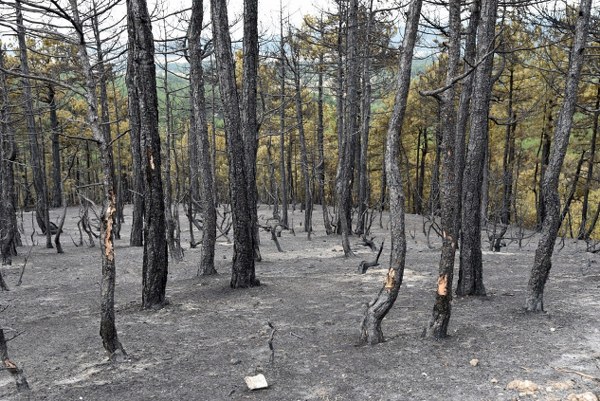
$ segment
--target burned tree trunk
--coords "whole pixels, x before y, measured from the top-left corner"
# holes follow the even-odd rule
[[[285,44],[283,32],[283,10],[280,10],[280,64],[280,103],[279,115],[280,121],[280,165],[281,187],[281,196],[282,206],[281,223],[283,227],[287,229],[289,227],[288,210],[288,188],[286,171],[285,144],[285,130],[286,126],[285,121],[285,108],[286,104],[285,85],[286,74],[285,65]]]
[[[299,50],[295,44],[291,49],[291,54],[294,78],[295,91],[294,100],[295,98],[296,118],[299,136],[301,159],[301,168],[304,181],[304,206],[305,210],[304,227],[304,231],[308,233],[309,237],[312,230],[312,213],[313,209],[312,190],[310,182],[310,177],[306,142],[304,124],[302,105],[302,93],[300,71]]]
[[[358,88],[359,84],[358,57],[358,0],[350,0],[348,12],[348,22],[347,45],[348,49],[346,82],[347,102],[344,131],[343,135],[340,160],[338,170],[336,187],[339,197],[338,205],[339,221],[341,227],[342,243],[345,257],[352,255],[349,238],[352,232],[352,190],[354,174],[355,150],[359,132],[358,119],[359,109]]]
[[[2,256],[2,264],[12,264],[12,255],[16,255],[16,248],[19,234],[16,222],[16,213],[14,181],[14,171],[13,167],[17,154],[17,150],[15,140],[15,136],[12,125],[7,82],[5,74],[0,72],[0,87],[1,95],[0,100],[2,104],[0,107],[0,252]],[[4,51],[0,47],[0,67],[4,69]],[[7,288],[2,279],[0,285],[3,289]]]
[[[231,288],[245,288],[260,285],[260,281],[255,278],[254,238],[252,214],[254,210],[249,208],[248,179],[245,158],[239,155],[246,155],[242,133],[242,122],[240,112],[238,92],[236,87],[235,74],[229,29],[226,3],[225,0],[211,0],[211,11],[216,58],[221,96],[224,105],[223,112],[227,142],[227,151],[229,166],[229,182],[234,234],[234,251],[231,284]]]
[[[581,221],[578,235],[578,239],[587,239],[587,226],[589,202],[589,198],[593,176],[593,171],[596,149],[596,143],[599,125],[600,113],[600,85],[598,85],[596,95],[595,110],[593,114],[593,122],[592,135],[590,147],[590,154],[588,158],[586,177],[582,204],[581,217]]]
[[[257,98],[258,61],[259,55],[258,32],[258,0],[244,0],[244,18],[242,85],[242,92],[240,108],[241,122],[241,132],[244,143],[246,174],[247,198],[251,221],[255,259],[260,262],[261,258],[259,247],[260,243],[257,210],[257,203],[258,195],[256,183],[256,162],[258,143]]]
[[[191,130],[190,135],[196,137],[198,160],[198,165],[194,167],[201,172],[201,184],[202,188],[201,197],[203,220],[202,252],[199,271],[204,275],[216,274],[214,259],[216,236],[216,208],[213,195],[215,189],[210,154],[210,147],[208,139],[208,128],[206,116],[204,84],[204,76],[202,62],[202,55],[201,34],[203,19],[203,0],[194,0],[192,4],[192,13],[189,31],[190,73],[190,79],[194,125]]]
[[[128,33],[133,35],[134,46],[129,49],[129,58],[133,59],[134,73],[133,81],[137,87],[145,89],[138,91],[138,103],[132,106],[138,108],[140,138],[141,142],[142,168],[144,180],[144,242],[142,307],[146,309],[153,309],[160,308],[165,305],[165,294],[168,272],[168,253],[165,238],[165,212],[163,186],[161,172],[161,149],[158,128],[158,106],[156,86],[156,75],[154,59],[154,45],[150,19],[145,0],[128,0]]]
[[[463,82],[457,113],[456,124],[455,155],[456,159],[455,164],[455,168],[456,172],[455,176],[457,191],[459,195],[458,199],[456,219],[457,219],[457,231],[456,235],[460,237],[461,226],[463,174],[465,163],[465,143],[467,127],[470,113],[470,105],[473,87],[473,74],[469,74]],[[477,28],[479,23],[481,0],[475,0],[471,3],[468,29],[468,34],[466,39],[464,55],[465,62],[464,69],[466,72],[475,63],[476,53],[476,44]]]
[[[87,43],[83,33],[84,31],[80,18],[76,0],[70,0],[72,16],[71,20],[78,35],[78,55],[85,79],[85,92],[87,107],[87,122],[92,132],[94,140],[99,145],[103,177],[104,205],[101,216],[100,231],[100,242],[102,258],[101,303],[101,317],[100,332],[105,350],[111,359],[115,358],[118,353],[126,354],[118,338],[115,322],[114,303],[115,275],[116,276],[113,230],[116,199],[115,195],[113,165],[110,131],[101,129],[98,114],[98,104],[96,94],[96,83],[92,67],[87,50]]]
[[[525,309],[531,312],[540,312],[544,310],[543,303],[544,288],[551,268],[551,260],[558,231],[561,225],[560,202],[558,188],[560,173],[567,150],[577,98],[578,86],[580,78],[589,26],[592,0],[581,0],[569,62],[569,66],[566,78],[564,100],[559,112],[553,139],[554,145],[551,151],[548,167],[543,179],[542,190],[546,214],[542,224],[541,235],[535,255],[534,262],[529,281]]]
[[[455,142],[456,138],[455,127],[455,88],[452,81],[457,76],[460,58],[460,10],[461,4],[460,0],[450,0],[449,5],[449,19],[448,64],[446,76],[446,85],[451,85],[441,96],[440,106],[442,115],[442,141],[441,148],[443,149],[441,191],[440,197],[441,211],[442,247],[437,284],[437,288],[432,317],[424,332],[424,336],[434,338],[443,338],[447,336],[447,330],[451,315],[452,290],[455,254],[457,242],[457,221],[456,217],[459,194],[456,187],[455,152]]]
[[[393,111],[387,133],[385,159],[387,180],[390,197],[391,251],[390,264],[383,287],[378,294],[369,304],[361,324],[359,343],[373,345],[384,341],[381,325],[383,319],[395,302],[402,282],[405,262],[406,249],[404,197],[401,174],[399,166],[400,134],[405,113],[410,83],[410,73],[420,14],[422,0],[413,0],[409,8],[399,67],[398,84]]]
[[[493,56],[488,54],[494,45],[497,7],[497,0],[482,0],[481,20],[477,33],[477,60],[485,58],[477,68],[475,72],[471,102],[471,121],[468,146],[468,152],[463,176],[462,199],[462,230],[460,252],[460,263],[459,276],[456,294],[460,296],[471,295],[486,295],[482,277],[481,222],[480,216],[482,191],[483,171],[485,164],[485,155],[488,145],[488,122],[489,106],[491,95],[491,78],[493,66]]]
[[[319,196],[322,208],[324,225],[327,236],[328,235],[332,234],[333,230],[332,230],[325,192],[325,168],[324,145],[324,126],[323,103],[323,67],[324,57],[322,53],[319,54],[318,87],[317,112],[317,151],[319,160],[316,168],[316,172],[319,188]]]
[[[136,82],[136,71],[137,67],[133,57],[136,50],[135,26],[128,20],[128,51],[130,55],[127,59],[127,66],[126,81],[128,97],[128,110],[130,134],[130,143],[132,163],[132,199],[133,207],[130,237],[130,246],[143,246],[144,203],[144,178],[142,168],[141,139],[140,132],[141,125],[139,104],[140,96]]]
[[[23,103],[30,148],[31,164],[33,175],[33,182],[36,193],[36,221],[41,230],[46,236],[46,248],[53,248],[51,239],[50,220],[49,216],[47,186],[45,175],[45,167],[42,161],[42,152],[40,148],[33,107],[33,101],[31,84],[28,77],[29,73],[29,65],[21,2],[20,0],[15,0],[15,6],[17,25],[17,32],[20,60],[20,68],[23,76],[21,80]]]

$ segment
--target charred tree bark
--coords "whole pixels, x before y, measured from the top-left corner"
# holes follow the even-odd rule
[[[541,229],[546,213],[543,186],[544,178],[548,167],[551,148],[551,140],[550,133],[554,128],[553,116],[554,100],[550,98],[546,107],[547,111],[546,118],[545,116],[546,122],[542,130],[541,149],[541,159],[540,163],[541,165],[537,191],[538,192],[537,217],[537,223],[538,229]]]
[[[515,153],[515,135],[517,123],[513,110],[513,99],[514,71],[511,65],[509,69],[509,87],[507,111],[507,123],[505,129],[505,145],[503,157],[503,174],[502,178],[503,184],[503,188],[502,203],[500,215],[500,232],[494,235],[493,244],[493,249],[496,253],[500,251],[502,241],[506,233],[511,220],[511,204],[513,197],[513,177]]]
[[[201,184],[202,188],[201,197],[203,224],[202,251],[199,270],[202,275],[209,275],[216,274],[214,263],[214,258],[216,238],[216,207],[213,195],[215,189],[208,136],[208,127],[206,115],[204,84],[204,75],[202,63],[202,55],[201,35],[203,20],[203,0],[194,0],[192,4],[192,13],[189,30],[190,62],[190,77],[193,117],[194,125],[191,131],[191,135],[196,137],[198,164],[194,169],[201,171]]]
[[[352,191],[354,176],[355,151],[359,129],[358,119],[359,111],[359,101],[358,96],[359,76],[358,65],[359,61],[358,54],[358,0],[351,0],[349,5],[348,16],[347,48],[348,48],[346,81],[347,103],[345,122],[340,161],[338,168],[338,179],[336,185],[339,196],[338,208],[340,216],[340,222],[343,248],[345,257],[353,254],[350,246],[349,237],[352,232],[351,216],[352,212]]]
[[[229,165],[229,178],[232,218],[234,233],[234,250],[232,272],[232,276],[230,284],[231,288],[245,288],[259,285],[260,283],[255,276],[254,241],[254,231],[252,216],[253,211],[249,207],[248,183],[245,158],[239,155],[246,155],[243,136],[238,94],[236,86],[234,65],[229,32],[227,9],[225,0],[211,0],[211,11],[217,68],[221,95],[224,107],[223,112],[227,142],[227,150]]]
[[[316,172],[319,188],[319,196],[321,203],[325,230],[327,235],[331,235],[333,232],[331,225],[325,190],[325,168],[324,145],[324,124],[323,101],[323,81],[324,57],[322,53],[319,54],[318,77],[317,117],[317,151],[319,160],[316,168]]]
[[[289,225],[288,212],[288,188],[286,172],[285,143],[285,108],[286,104],[285,97],[285,79],[286,75],[285,66],[285,45],[283,31],[283,17],[282,10],[280,10],[280,80],[280,108],[279,112],[280,124],[280,165],[281,187],[282,208],[281,221],[282,226],[287,229]]]
[[[129,49],[129,58],[133,59],[134,69],[134,82],[137,88],[144,88],[138,92],[138,103],[134,105],[138,110],[141,146],[142,164],[144,183],[144,241],[142,307],[146,309],[154,309],[163,307],[166,301],[165,295],[168,272],[168,253],[165,238],[165,211],[163,187],[161,172],[161,149],[158,128],[158,106],[156,84],[156,75],[154,59],[154,45],[150,18],[145,0],[128,0],[128,32],[133,35],[134,47]]]
[[[440,201],[441,207],[442,248],[439,266],[436,296],[433,309],[432,317],[424,332],[424,336],[437,339],[446,337],[451,314],[452,288],[455,256],[457,241],[457,207],[459,195],[456,186],[455,151],[456,132],[455,117],[455,88],[451,81],[458,75],[460,56],[461,0],[451,0],[448,6],[449,10],[448,47],[448,64],[446,76],[446,84],[451,86],[441,95],[440,102],[442,123],[442,142],[441,147],[443,151]]]
[[[165,167],[165,209],[166,237],[168,248],[172,259],[178,262],[183,260],[184,255],[178,235],[176,234],[179,230],[179,221],[175,217],[176,213],[173,205],[173,188],[171,163],[171,155],[175,153],[174,142],[174,133],[171,106],[171,93],[169,92],[168,69],[168,50],[165,42],[164,52],[163,71],[163,81],[165,97],[166,136]],[[166,33],[166,24],[163,20],[165,31]],[[174,207],[177,208],[177,203]]]
[[[488,56],[477,68],[475,72],[471,101],[471,121],[468,146],[468,152],[463,176],[462,211],[462,231],[460,251],[460,263],[459,276],[456,294],[460,296],[473,295],[485,295],[482,274],[481,225],[481,207],[483,172],[485,165],[485,155],[488,145],[488,122],[489,106],[491,95],[493,56]],[[478,26],[477,37],[477,56],[478,60],[482,59],[494,46],[497,6],[497,0],[482,0],[481,20]]]
[[[312,190],[310,180],[310,174],[305,134],[304,125],[304,120],[302,106],[302,93],[299,56],[297,47],[292,45],[291,54],[294,77],[296,118],[298,129],[301,158],[301,166],[304,183],[304,209],[305,213],[304,220],[304,231],[308,233],[309,237],[312,230],[312,221],[313,203]]]
[[[568,146],[575,108],[577,100],[578,85],[580,78],[589,26],[592,0],[581,0],[575,30],[574,39],[569,60],[569,66],[566,77],[564,100],[559,112],[553,139],[554,145],[551,151],[548,167],[544,176],[542,188],[546,214],[542,224],[541,236],[536,251],[534,262],[529,281],[525,309],[531,312],[540,312],[544,310],[543,303],[544,288],[551,268],[551,260],[558,231],[561,223],[560,214],[560,200],[558,192],[558,184],[561,170]]]
[[[580,227],[578,234],[578,239],[587,239],[587,226],[589,202],[589,197],[593,176],[593,172],[596,149],[596,144],[600,115],[600,85],[598,85],[596,95],[595,110],[593,116],[593,121],[592,136],[590,146],[590,154],[588,158],[586,177],[586,179],[583,191],[583,196]]]
[[[53,183],[52,198],[52,207],[58,207],[62,206],[62,189],[61,166],[60,146],[59,135],[59,126],[58,122],[55,89],[53,85],[48,85],[48,95],[47,100],[48,100],[50,123],[52,135],[51,142],[52,140],[52,179]]]
[[[101,129],[98,113],[98,103],[96,95],[97,84],[87,50],[87,44],[84,34],[84,28],[81,22],[77,5],[77,0],[70,0],[72,16],[71,20],[78,35],[78,56],[82,67],[85,80],[87,111],[87,122],[92,132],[94,138],[100,149],[100,159],[102,166],[104,198],[104,204],[100,221],[100,242],[102,258],[101,303],[101,312],[100,333],[104,347],[110,359],[114,359],[119,353],[126,354],[118,338],[115,322],[114,303],[114,294],[116,270],[115,263],[113,229],[116,199],[114,185],[113,160],[111,146],[110,131]]]
[[[256,162],[258,142],[257,99],[258,60],[259,56],[258,31],[258,0],[244,0],[244,18],[242,85],[241,108],[241,128],[245,154],[247,195],[252,228],[253,243],[255,258],[258,261],[262,260],[259,247],[260,243],[257,210],[258,195],[256,183]]]
[[[16,219],[15,187],[14,172],[13,166],[17,155],[17,150],[11,118],[11,109],[9,101],[8,87],[5,74],[0,72],[0,87],[1,95],[0,100],[2,104],[0,107],[0,250],[2,257],[2,264],[10,265],[12,262],[12,256],[16,254],[16,249],[19,234]],[[4,50],[0,48],[0,67],[4,69]],[[0,286],[4,289],[8,288],[0,276]]]
[[[459,194],[456,218],[457,220],[457,231],[456,235],[460,237],[461,232],[463,173],[464,172],[466,148],[465,147],[467,127],[469,121],[470,111],[470,105],[473,88],[473,80],[474,74],[471,74],[463,81],[457,113],[456,124],[455,157],[456,157],[455,166],[456,172],[455,177],[457,190]],[[477,28],[479,24],[481,0],[475,0],[471,3],[468,29],[468,34],[466,39],[464,55],[464,70],[467,71],[476,61],[476,44]]]
[[[371,94],[372,90],[371,85],[371,45],[370,40],[374,15],[373,10],[373,0],[369,0],[367,25],[364,33],[365,39],[364,50],[362,56],[362,79],[361,102],[360,150],[358,167],[359,171],[358,184],[358,221],[356,231],[357,235],[361,235],[365,232],[367,223],[370,193],[369,187],[368,152],[371,110]]]
[[[428,142],[427,127],[419,128],[417,152],[416,185],[413,202],[414,208],[414,213],[419,215],[423,213],[424,185],[426,162],[426,158],[428,151]]]
[[[399,164],[400,157],[399,153],[400,135],[404,118],[410,84],[411,67],[419,20],[422,0],[413,0],[410,5],[402,47],[402,54],[400,59],[398,81],[394,107],[387,133],[385,159],[387,180],[390,194],[391,255],[390,264],[383,287],[378,294],[369,304],[361,324],[359,343],[373,345],[384,341],[381,325],[383,319],[395,302],[402,282],[405,263],[406,247],[406,241],[404,219],[405,214],[404,205],[404,195],[402,187],[402,179]]]
[[[133,57],[136,51],[137,44],[135,27],[132,21],[130,21],[133,17],[128,14],[128,52],[130,55],[127,59],[127,66],[126,81],[128,97],[128,110],[130,134],[130,143],[132,163],[132,201],[133,205],[132,220],[130,238],[130,246],[143,246],[144,202],[144,177],[142,167],[141,132],[141,125],[139,104],[140,100],[140,94],[136,82],[136,76],[137,64]]]
[[[51,237],[50,223],[48,205],[47,183],[45,176],[45,167],[42,161],[42,153],[38,139],[38,135],[34,116],[32,90],[30,80],[26,77],[30,74],[25,34],[25,27],[23,21],[22,8],[20,0],[16,0],[15,5],[17,28],[17,36],[19,49],[20,65],[21,72],[23,76],[21,80],[23,103],[30,148],[31,164],[33,175],[33,182],[36,193],[36,221],[41,230],[46,236],[46,248],[53,248]]]

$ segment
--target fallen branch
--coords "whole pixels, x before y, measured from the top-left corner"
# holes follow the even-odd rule
[[[378,261],[382,252],[384,243],[384,241],[382,241],[382,243],[379,249],[377,256],[375,260],[370,262],[364,261],[361,262],[357,271],[361,274],[365,274],[368,269],[368,268],[372,267],[377,266],[379,265]]]
[[[581,372],[565,368],[556,367],[552,367],[557,371],[563,373],[568,373],[575,374],[587,379],[598,382],[600,383],[600,377],[597,377]]]
[[[270,364],[273,365],[274,363],[274,349],[273,342],[275,333],[277,330],[270,321],[267,321],[268,325],[271,329],[271,331],[268,343],[270,351],[271,351],[270,360]]]
[[[24,261],[19,278],[18,282],[17,282],[16,286],[20,286],[22,284],[22,280],[25,270],[27,263],[33,249],[34,245],[32,244],[27,254],[24,259]]]

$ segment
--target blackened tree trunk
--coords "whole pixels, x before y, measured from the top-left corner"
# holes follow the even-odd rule
[[[249,203],[248,184],[245,157],[239,157],[246,154],[242,132],[242,122],[240,114],[239,99],[237,91],[226,4],[225,0],[211,0],[211,12],[216,59],[220,89],[223,105],[223,113],[227,143],[227,150],[229,166],[229,178],[232,219],[234,234],[234,249],[232,275],[230,284],[232,288],[245,288],[260,285],[260,281],[255,278],[254,240],[252,215],[253,211],[248,207]]]
[[[36,220],[39,227],[46,236],[46,248],[53,248],[51,237],[50,223],[48,205],[47,183],[45,176],[45,167],[42,161],[42,157],[34,115],[32,91],[30,81],[27,77],[29,73],[28,57],[22,11],[21,0],[16,0],[15,5],[17,28],[17,32],[20,60],[20,67],[22,75],[21,82],[25,117],[28,134],[31,160],[31,166],[33,174],[33,182],[36,193]]]
[[[126,354],[118,338],[115,322],[114,303],[115,275],[116,276],[113,230],[116,200],[114,184],[113,153],[112,155],[110,131],[101,129],[98,113],[98,103],[96,95],[97,84],[87,50],[87,44],[84,34],[84,28],[80,18],[76,0],[70,0],[72,17],[71,21],[78,35],[78,55],[85,79],[85,94],[87,106],[87,122],[92,132],[94,139],[99,146],[103,177],[104,205],[101,216],[100,233],[100,242],[102,258],[101,303],[101,316],[100,333],[104,347],[109,357],[113,359],[120,353]]]
[[[393,111],[387,133],[385,158],[387,181],[390,197],[391,254],[390,259],[390,266],[387,273],[384,285],[377,295],[369,304],[361,324],[359,343],[372,345],[384,341],[381,325],[382,321],[395,302],[402,282],[405,263],[406,248],[404,197],[401,174],[399,166],[400,134],[404,118],[410,84],[411,68],[419,21],[422,0],[413,0],[410,6],[405,30],[399,67],[398,84]]]
[[[551,137],[550,133],[554,128],[554,120],[553,122],[554,108],[555,104],[553,99],[549,99],[546,108],[545,124],[542,129],[541,150],[541,158],[540,163],[541,165],[537,191],[539,195],[538,197],[537,210],[537,225],[538,229],[541,229],[546,213],[543,186],[544,178],[548,167],[551,148]]]
[[[424,185],[426,163],[426,159],[428,151],[428,133],[427,126],[419,129],[418,145],[417,150],[416,186],[414,194],[414,198],[413,202],[415,214],[423,214]]]
[[[0,89],[1,93],[0,100],[2,104],[0,107],[0,250],[2,257],[2,264],[11,264],[13,255],[16,255],[16,249],[19,234],[16,222],[16,211],[14,177],[14,171],[13,167],[17,154],[17,150],[14,132],[11,119],[11,110],[9,100],[8,88],[5,74],[0,72]],[[4,68],[4,50],[0,48],[0,68]],[[8,288],[2,279],[0,274],[0,286],[4,289]]]
[[[317,110],[317,151],[319,160],[316,168],[316,172],[319,188],[319,196],[322,208],[324,225],[327,236],[333,233],[331,225],[325,190],[325,168],[324,145],[324,125],[323,102],[323,79],[324,57],[322,53],[319,54],[318,87]]]
[[[127,59],[127,68],[126,81],[128,97],[128,110],[130,134],[130,143],[132,163],[132,190],[131,188],[133,208],[130,238],[130,246],[143,246],[144,203],[144,175],[142,170],[141,135],[140,131],[141,127],[139,103],[140,99],[139,89],[136,83],[136,71],[137,67],[133,57],[136,51],[136,36],[135,27],[132,21],[129,21],[134,17],[128,13],[128,52],[130,55]]]
[[[455,88],[452,81],[458,74],[460,56],[461,0],[450,0],[449,4],[448,53],[448,64],[446,76],[446,86],[450,85],[448,89],[441,95],[440,102],[442,122],[442,175],[440,191],[442,244],[436,295],[431,319],[423,334],[427,337],[436,338],[442,338],[446,337],[451,314],[452,288],[455,256],[457,241],[457,223],[456,215],[459,194],[456,187],[455,152],[456,129],[455,122]]]
[[[286,102],[285,81],[286,77],[285,60],[285,40],[283,32],[283,10],[280,10],[280,53],[279,57],[280,67],[280,107],[279,111],[280,125],[280,165],[281,187],[281,198],[282,204],[281,223],[283,227],[287,229],[289,225],[288,212],[288,191],[285,156],[285,114]]]
[[[165,295],[168,272],[168,255],[165,232],[165,214],[164,197],[161,170],[161,150],[158,126],[158,106],[156,84],[156,75],[154,59],[154,45],[150,18],[145,0],[128,0],[128,32],[134,35],[134,46],[130,49],[129,58],[133,59],[134,69],[134,83],[139,88],[137,105],[140,124],[139,128],[141,144],[142,166],[144,181],[144,241],[142,307],[146,309],[153,309],[160,308],[165,305]]]
[[[455,168],[456,172],[455,177],[457,190],[459,194],[456,218],[457,220],[457,235],[460,236],[461,229],[462,205],[462,197],[463,175],[465,163],[465,144],[467,127],[470,113],[470,107],[473,85],[473,74],[471,74],[463,80],[457,114],[456,123],[455,157],[456,155]],[[465,46],[464,57],[465,61],[464,66],[465,71],[469,70],[475,64],[476,52],[476,44],[477,28],[479,23],[481,0],[474,0],[471,4],[470,11],[470,15]]]
[[[571,51],[566,79],[563,103],[559,112],[553,139],[554,146],[551,151],[548,167],[544,176],[542,188],[546,214],[542,224],[541,236],[539,240],[529,281],[525,306],[526,310],[532,312],[540,312],[544,310],[543,303],[544,288],[551,268],[551,260],[558,231],[561,225],[560,202],[558,188],[560,173],[567,150],[577,98],[578,85],[584,60],[584,54],[588,32],[592,0],[581,0],[575,31],[574,40]]]
[[[258,60],[259,56],[258,31],[258,0],[244,0],[244,20],[243,53],[241,110],[241,126],[245,155],[247,191],[248,195],[248,205],[251,219],[254,251],[256,260],[260,261],[261,257],[259,248],[260,242],[257,211],[257,203],[258,195],[256,183],[256,162],[258,142],[257,99]]]
[[[351,219],[352,209],[352,189],[354,178],[354,167],[355,151],[359,129],[358,119],[359,115],[359,107],[358,88],[359,84],[358,29],[358,0],[351,0],[349,4],[348,19],[347,49],[348,48],[346,81],[347,103],[345,122],[340,161],[338,168],[338,180],[336,185],[339,196],[338,208],[340,216],[340,222],[344,255],[348,256],[352,255],[349,239],[352,231]]]
[[[593,121],[592,136],[590,146],[590,152],[587,165],[586,179],[583,191],[583,196],[580,227],[578,234],[578,239],[587,239],[587,226],[589,202],[589,198],[591,187],[596,149],[596,144],[600,115],[600,84],[597,88],[595,107],[595,110],[593,114]]]
[[[190,69],[190,78],[194,127],[192,127],[190,135],[196,137],[198,161],[195,170],[201,172],[201,183],[202,189],[201,198],[203,221],[202,251],[199,270],[202,275],[209,275],[216,274],[214,259],[216,236],[216,209],[213,194],[215,190],[210,153],[210,146],[208,138],[208,128],[205,105],[204,76],[202,62],[202,52],[201,35],[203,19],[203,0],[194,0],[192,4],[192,14],[190,22],[189,35]]]
[[[368,154],[369,136],[371,112],[371,94],[372,90],[371,83],[371,45],[370,40],[374,16],[373,9],[373,0],[369,1],[367,24],[365,31],[365,40],[362,55],[362,79],[361,102],[360,150],[358,167],[359,171],[358,176],[358,219],[356,231],[358,235],[364,234],[368,223],[368,216],[367,212],[369,205],[370,192],[368,163],[369,165]]]
[[[344,122],[345,120],[345,103],[344,94],[345,90],[344,79],[344,21],[345,15],[344,2],[338,2],[339,16],[338,29],[337,27],[336,66],[336,128],[338,143],[338,157],[335,181],[336,189],[336,205],[337,207],[335,219],[335,230],[336,234],[342,234],[342,223],[341,225],[342,211],[340,208],[340,200],[341,194],[338,187],[342,179],[341,174],[343,169],[345,150]],[[351,224],[347,223],[348,227]]]
[[[500,214],[500,232],[495,234],[492,245],[495,252],[499,252],[501,248],[501,244],[510,223],[511,217],[511,205],[513,197],[513,177],[515,153],[515,133],[517,124],[513,109],[514,70],[513,66],[509,66],[509,80],[507,114],[507,121],[505,129],[505,145],[503,157],[503,172],[502,179],[503,187],[502,202]]]
[[[59,126],[57,114],[56,95],[54,85],[51,84],[47,86],[48,92],[48,97],[47,97],[49,109],[50,124],[52,135],[51,142],[52,140],[52,179],[53,183],[52,198],[52,207],[58,207],[62,206],[62,190],[61,167],[60,145],[59,136]]]
[[[488,117],[491,94],[491,80],[493,65],[493,56],[485,56],[492,50],[494,45],[497,7],[497,0],[482,0],[481,20],[478,26],[477,39],[477,60],[485,58],[477,68],[475,72],[471,101],[471,121],[469,137],[467,158],[463,175],[462,212],[462,231],[460,251],[460,263],[459,276],[456,294],[460,296],[471,295],[485,295],[482,273],[481,228],[480,210],[482,193],[483,171],[485,164],[485,156],[488,140]]]
[[[175,142],[174,134],[171,98],[171,93],[169,92],[168,49],[165,41],[164,48],[163,73],[163,80],[165,99],[165,115],[166,119],[165,123],[166,133],[165,170],[165,209],[166,237],[168,248],[172,259],[178,262],[183,260],[184,254],[178,235],[179,229],[179,221],[175,218],[177,214],[176,210],[178,207],[177,201],[173,206],[173,186],[171,165],[172,167],[171,155],[175,153],[174,141]],[[166,22],[163,20],[165,31],[166,33]],[[178,173],[174,177],[178,180]]]
[[[312,190],[310,180],[310,174],[304,125],[302,93],[300,70],[299,50],[296,44],[292,44],[291,50],[292,66],[294,76],[296,119],[300,145],[301,161],[300,160],[304,184],[304,231],[308,233],[309,237],[312,230],[312,213],[313,209]]]

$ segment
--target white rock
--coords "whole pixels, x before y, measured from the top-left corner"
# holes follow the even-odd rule
[[[244,379],[246,383],[246,384],[250,390],[254,390],[266,388],[268,387],[268,384],[264,375],[262,374],[257,374],[259,375],[251,376],[246,376]]]

